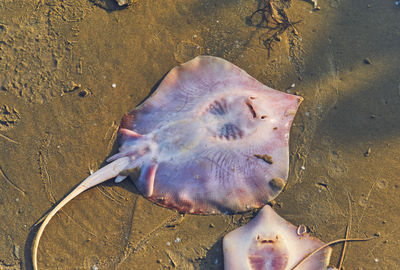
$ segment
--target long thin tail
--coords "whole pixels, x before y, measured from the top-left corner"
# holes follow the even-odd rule
[[[109,164],[95,172],[84,180],[72,191],[49,212],[43,221],[37,233],[33,243],[32,255],[33,265],[34,270],[38,270],[37,261],[37,254],[39,242],[45,228],[53,216],[66,204],[71,200],[86,190],[107,180],[116,177],[123,170],[128,166],[130,158],[128,157],[122,157]]]

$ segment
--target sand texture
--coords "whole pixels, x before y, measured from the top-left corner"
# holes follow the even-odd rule
[[[57,202],[92,171],[104,165],[107,157],[117,151],[116,134],[122,116],[146,98],[162,77],[173,67],[201,54],[223,57],[238,66],[263,83],[276,89],[302,95],[304,99],[292,128],[290,142],[290,168],[288,185],[274,203],[274,209],[284,218],[296,225],[305,224],[313,235],[326,242],[345,236],[346,227],[350,225],[350,237],[380,236],[368,242],[349,243],[343,265],[347,269],[397,269],[400,264],[400,30],[400,7],[392,0],[318,0],[319,10],[314,10],[312,1],[292,0],[275,0],[274,5],[284,9],[291,24],[273,37],[272,50],[263,45],[277,30],[270,31],[259,23],[261,14],[250,15],[263,5],[263,1],[243,0],[228,1],[218,0],[132,0],[127,8],[120,7],[111,0],[13,0],[0,0],[0,269],[32,269],[30,249],[36,229],[31,226]],[[39,269],[223,269],[222,238],[226,233],[248,222],[257,212],[228,216],[181,215],[174,211],[153,204],[140,195],[130,180],[116,185],[109,181],[84,193],[63,208],[51,221],[43,235],[39,248]],[[337,266],[343,244],[333,246],[331,265]]]

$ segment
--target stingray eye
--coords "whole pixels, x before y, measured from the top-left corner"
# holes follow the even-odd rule
[[[262,115],[260,118],[263,120],[265,120],[267,117],[267,115]]]
[[[249,99],[254,100],[257,98],[253,96],[250,96]]]

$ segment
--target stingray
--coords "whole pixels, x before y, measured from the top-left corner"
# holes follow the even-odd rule
[[[337,269],[328,266],[332,249],[321,241],[309,235],[303,225],[296,227],[282,218],[267,204],[259,211],[258,215],[247,224],[227,234],[223,240],[224,264],[225,270],[318,270]],[[308,257],[307,256],[317,250],[315,253]]]
[[[301,97],[274,90],[264,85],[236,66],[220,58],[208,56],[201,56],[174,68],[166,75],[155,92],[144,102],[123,118],[119,131],[120,148],[118,153],[107,159],[109,163],[85,179],[62,200],[45,216],[33,242],[33,265],[37,270],[37,252],[39,241],[45,227],[58,210],[83,191],[114,177],[116,182],[123,181],[135,168],[140,167],[140,175],[135,182],[137,189],[147,198],[155,203],[184,213],[207,214],[244,212],[250,209],[260,207],[277,196],[285,186],[287,180],[289,160],[288,141],[291,124],[301,101]]]

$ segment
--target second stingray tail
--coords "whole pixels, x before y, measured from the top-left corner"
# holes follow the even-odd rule
[[[33,266],[34,270],[38,270],[37,263],[37,254],[39,242],[45,228],[53,216],[66,204],[81,193],[88,189],[101,183],[107,180],[115,177],[129,165],[130,161],[130,157],[123,157],[118,159],[100,169],[85,179],[62,200],[45,216],[38,230],[35,238],[33,242],[32,254]],[[39,221],[37,224],[41,223]]]

